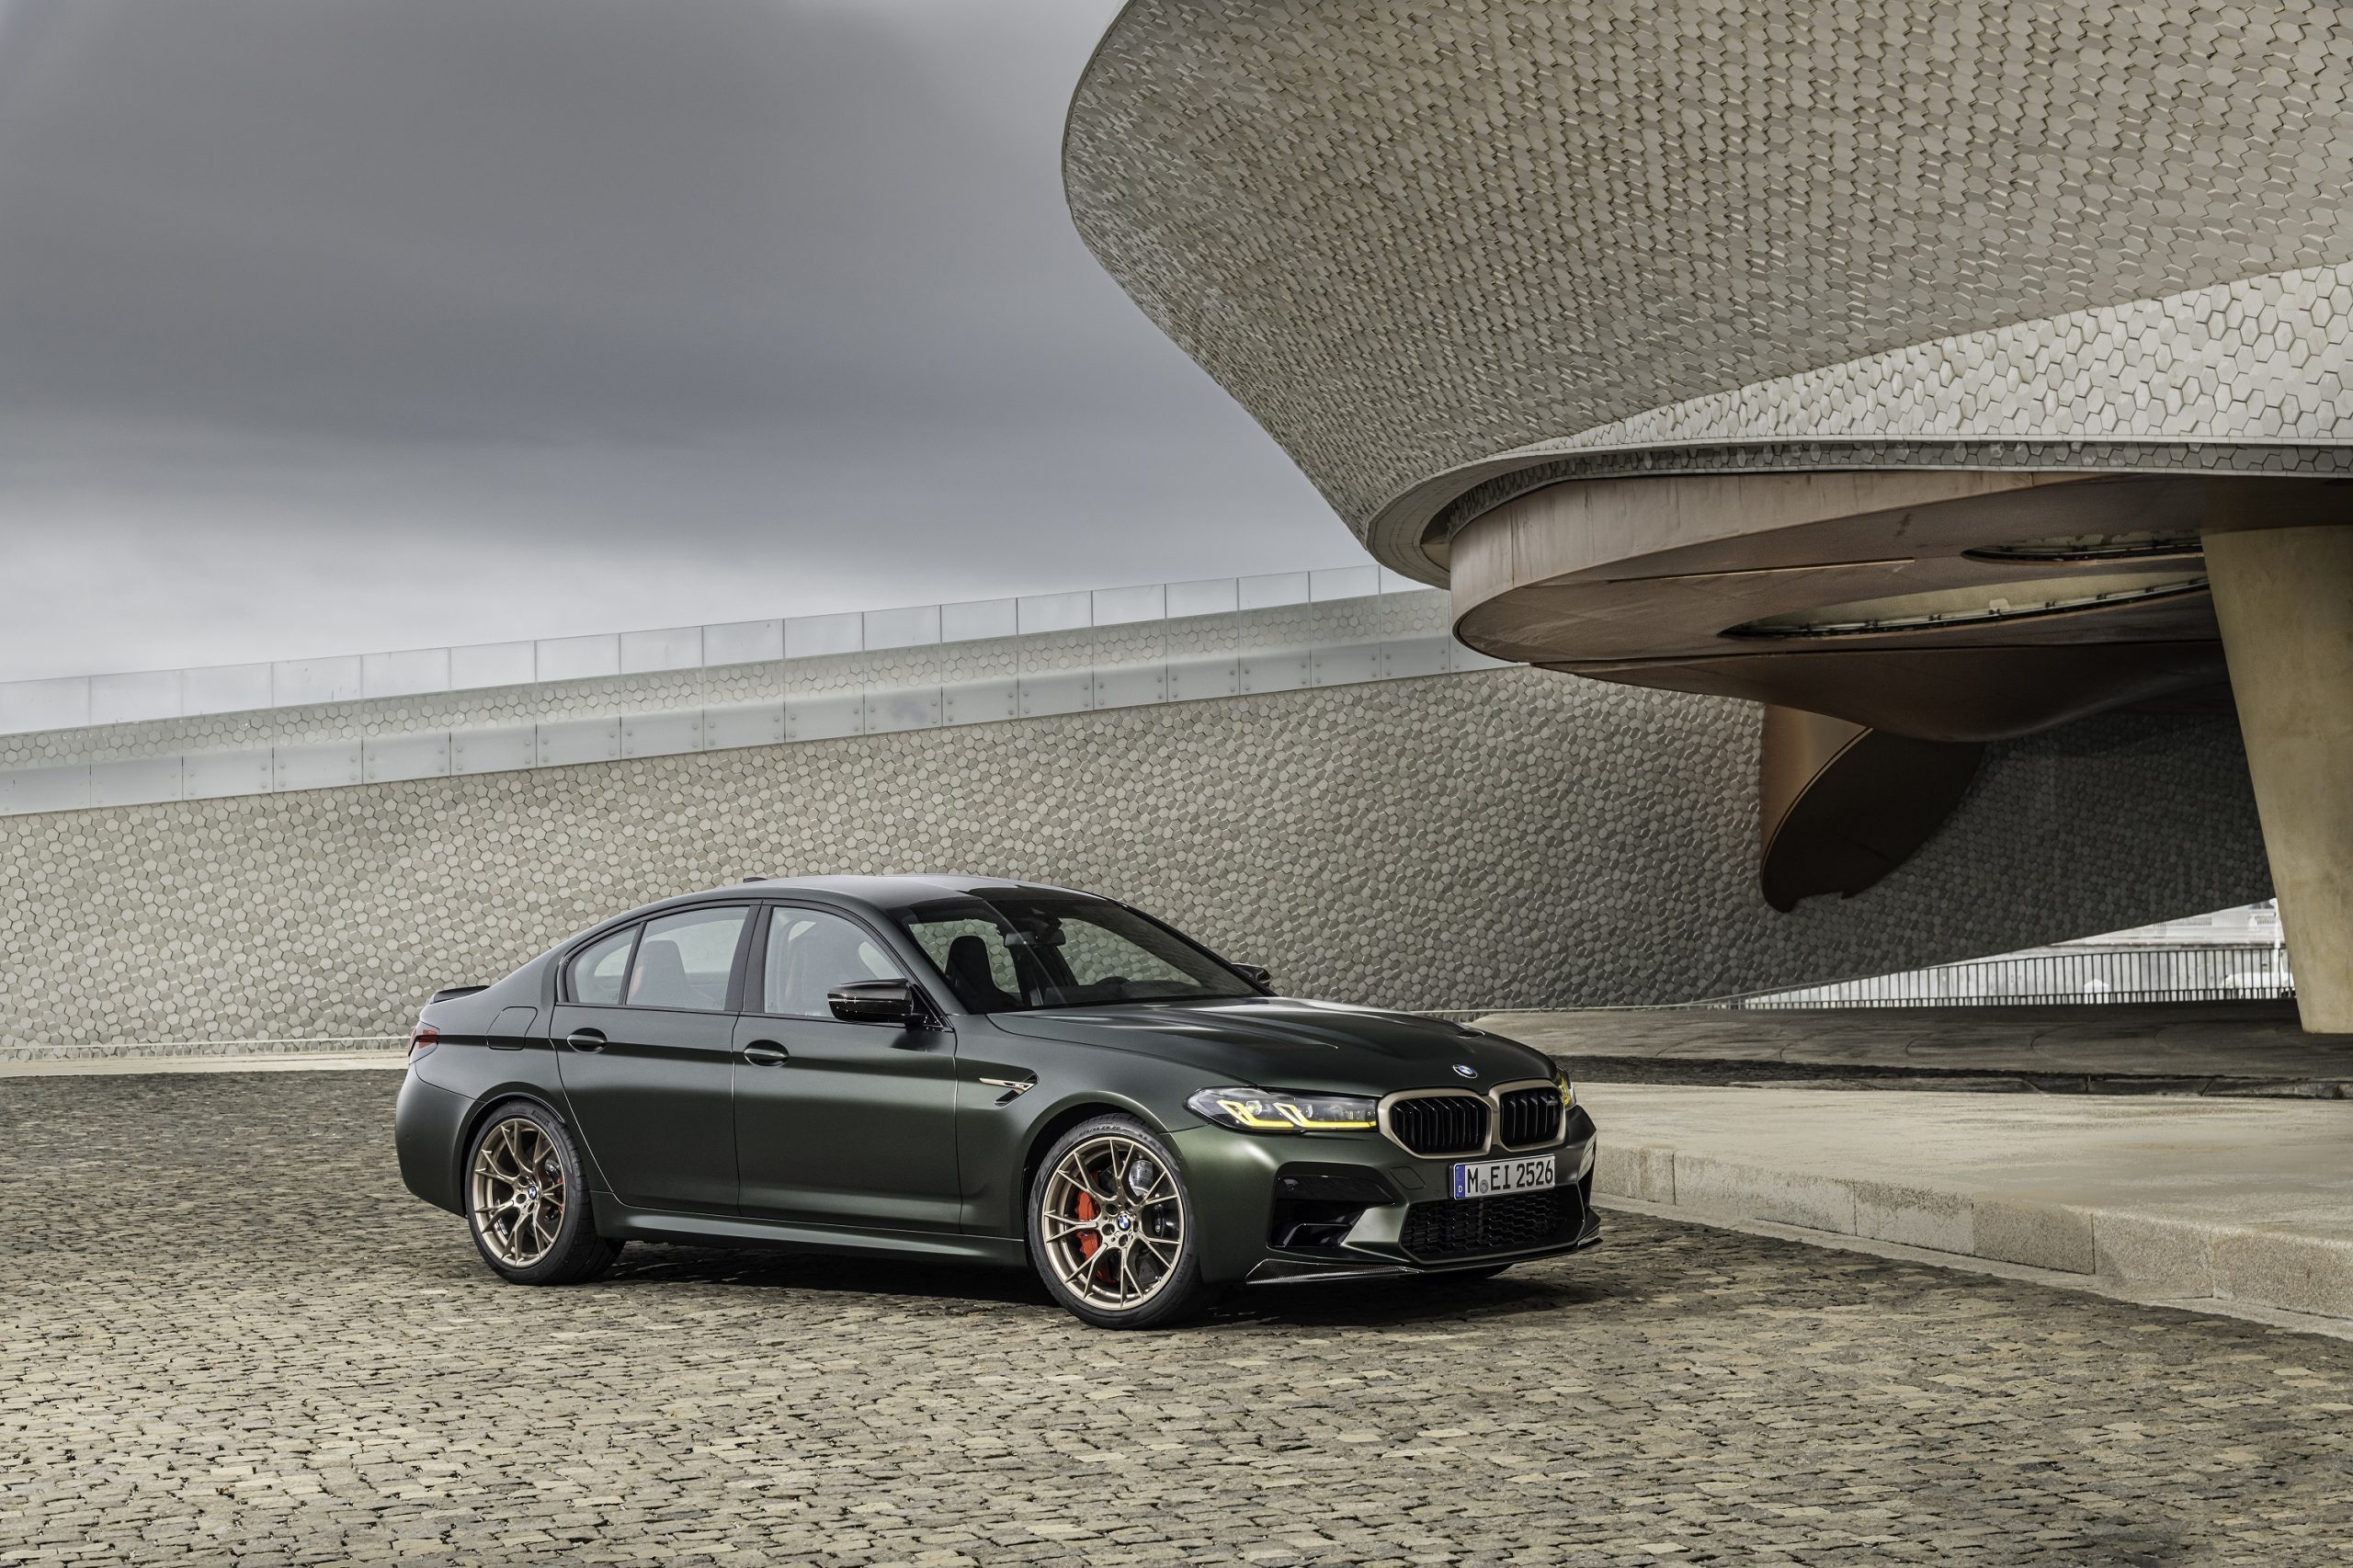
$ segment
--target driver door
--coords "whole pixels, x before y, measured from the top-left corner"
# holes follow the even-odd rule
[[[907,1029],[893,1024],[847,1023],[833,1017],[825,994],[835,986],[860,981],[905,978],[898,962],[875,935],[844,915],[811,906],[770,906],[764,917],[734,1032],[734,1152],[745,1215],[794,1223],[892,1230],[956,1232],[961,1217],[954,1131],[955,1036],[946,1029]]]

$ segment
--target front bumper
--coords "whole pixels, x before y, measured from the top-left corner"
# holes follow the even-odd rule
[[[1558,1158],[1559,1185],[1548,1191],[1457,1200],[1451,1198],[1453,1158],[1417,1158],[1378,1133],[1261,1136],[1207,1125],[1174,1135],[1199,1215],[1199,1263],[1206,1280],[1264,1283],[1433,1274],[1554,1256],[1595,1244],[1599,1228],[1590,1202],[1597,1131],[1583,1107],[1570,1111],[1563,1142],[1544,1151]]]

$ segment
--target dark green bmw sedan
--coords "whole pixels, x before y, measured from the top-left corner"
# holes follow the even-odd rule
[[[467,1219],[484,1261],[517,1284],[562,1284],[597,1277],[631,1238],[1029,1266],[1069,1311],[1102,1327],[1143,1327],[1176,1322],[1228,1286],[1432,1274],[1477,1275],[1593,1244],[1594,1126],[1548,1058],[1511,1040],[1423,1017],[1271,995],[1264,970],[1226,961],[1148,914],[1108,898],[1037,884],[946,875],[760,881],[645,905],[585,931],[491,985],[438,992],[416,1024],[395,1120],[399,1165],[413,1193]]]

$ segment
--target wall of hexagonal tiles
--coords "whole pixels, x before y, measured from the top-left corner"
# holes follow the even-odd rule
[[[1774,915],[1755,892],[1756,710],[1742,704],[1506,669],[572,767],[0,818],[0,948],[8,964],[5,1051],[378,1035],[402,1031],[431,988],[489,980],[608,912],[750,874],[957,869],[1100,888],[1161,912],[1236,959],[1267,961],[1293,994],[1417,1007],[1653,1003],[1876,972],[2096,932],[2262,898],[2268,881],[2234,723],[2111,716],[1995,749],[1967,802],[1918,856],[1863,897]]]

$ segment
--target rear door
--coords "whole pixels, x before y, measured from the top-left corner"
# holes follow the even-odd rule
[[[949,1032],[836,1020],[825,1000],[828,990],[851,982],[904,977],[904,970],[875,934],[843,914],[813,907],[771,905],[745,989],[745,1013],[735,1025],[735,1151],[745,1214],[785,1221],[892,1230],[956,1231],[960,1217],[954,1132],[954,1036]]]
[[[738,1208],[732,1106],[733,997],[751,926],[749,905],[701,906],[662,915],[597,940],[572,956],[559,978],[559,998],[551,1031],[573,1119],[614,1195],[631,1207],[702,1213],[734,1213]]]

